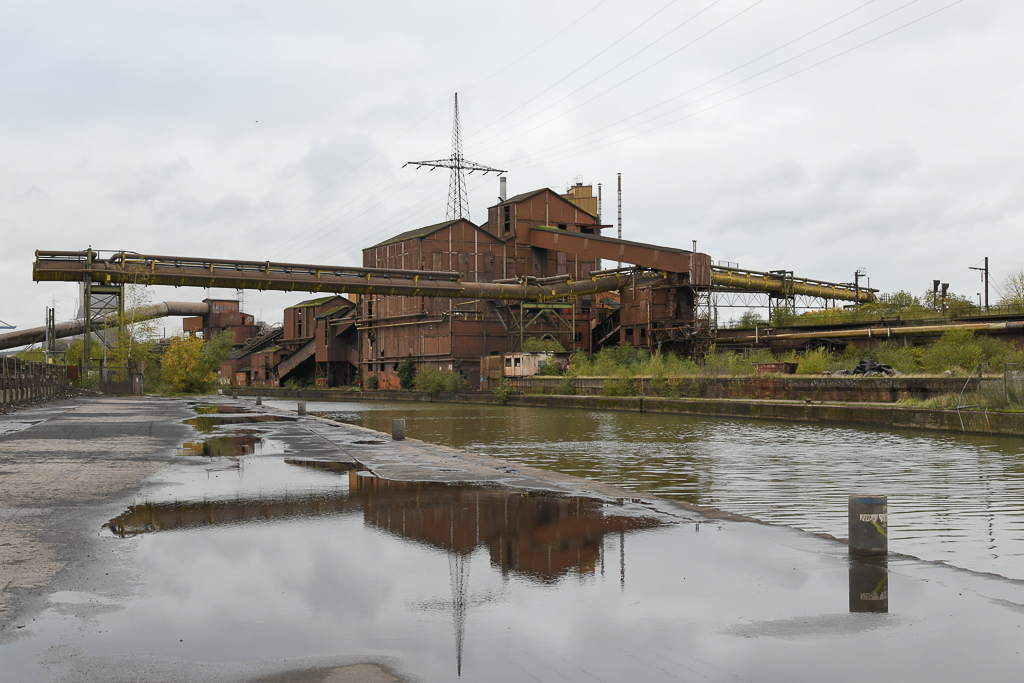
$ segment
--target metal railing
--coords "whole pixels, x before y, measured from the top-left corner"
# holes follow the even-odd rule
[[[55,395],[68,385],[68,374],[66,366],[35,361],[27,361],[13,357],[1,357],[0,362],[0,404],[9,404],[51,397]]]

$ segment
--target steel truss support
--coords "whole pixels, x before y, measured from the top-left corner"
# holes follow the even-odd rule
[[[769,294],[764,292],[738,292],[726,290],[713,290],[714,308],[769,308]],[[830,308],[836,305],[833,300],[810,296],[794,295],[789,306],[794,310],[821,310]]]
[[[517,305],[509,304],[494,304],[497,314],[508,333],[509,338],[513,345],[512,351],[522,351],[523,343],[529,329],[544,326],[542,334],[556,336],[560,344],[563,335],[569,335],[569,344],[562,346],[571,351],[575,349],[575,307],[573,302],[546,302],[540,303],[522,302]],[[563,313],[566,308],[573,310],[571,320]]]
[[[83,366],[88,369],[92,368],[91,346],[94,326],[98,328],[105,327],[104,322],[109,323],[109,318],[124,316],[124,307],[123,284],[98,284],[86,279],[82,286],[83,317],[85,324],[83,343]],[[113,348],[114,343],[113,334],[109,331],[99,331],[96,336],[106,351]],[[93,252],[88,250],[88,265],[91,270]]]

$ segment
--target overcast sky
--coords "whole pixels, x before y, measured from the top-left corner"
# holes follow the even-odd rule
[[[79,289],[69,284],[31,282],[31,263],[35,249],[121,249],[160,254],[359,264],[361,249],[398,232],[445,220],[448,174],[402,167],[404,161],[448,157],[454,92],[459,93],[466,158],[507,170],[510,195],[544,186],[562,191],[575,179],[604,186],[604,222],[614,223],[616,172],[623,174],[624,238],[698,250],[754,270],[791,269],[799,276],[847,282],[863,266],[877,289],[923,291],[937,277],[967,296],[982,291],[974,265],[990,256],[993,284],[1024,264],[1023,110],[1024,3],[1001,0],[734,0],[384,3],[124,2],[0,3],[0,263],[4,287],[0,319],[23,328],[43,324],[45,306],[56,299],[58,320],[73,318]],[[472,220],[482,222],[499,189],[496,176],[469,176]],[[246,308],[272,322],[303,295],[246,293]],[[153,300],[202,300],[205,290],[155,288]]]

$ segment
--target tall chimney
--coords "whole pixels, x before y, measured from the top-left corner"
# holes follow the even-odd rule
[[[618,181],[618,222],[617,229],[618,227],[617,235],[619,240],[622,240],[622,192],[621,173],[617,173]],[[621,268],[621,263],[620,261],[616,267]]]
[[[597,208],[597,222],[598,226],[602,225],[602,187],[601,183],[598,183]],[[595,259],[595,270],[601,270],[601,259]],[[596,234],[600,235],[600,228],[596,228]]]
[[[506,201],[507,197],[506,177],[502,175],[499,179],[500,188],[499,191],[499,201],[502,202]]]

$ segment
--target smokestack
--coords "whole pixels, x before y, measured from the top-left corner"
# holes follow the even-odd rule
[[[502,202],[506,201],[507,197],[506,177],[502,175],[499,179],[499,201]]]
[[[601,220],[602,212],[602,188],[601,183],[598,183],[598,190],[597,213],[597,222],[599,226],[602,222]]]
[[[617,173],[618,181],[618,226],[617,236],[620,241],[622,238],[622,192],[621,173]],[[620,261],[616,267],[621,268],[621,263]]]

